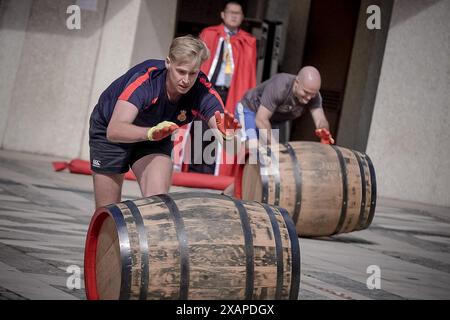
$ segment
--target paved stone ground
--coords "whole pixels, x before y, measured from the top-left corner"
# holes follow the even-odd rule
[[[0,299],[85,299],[82,277],[83,255],[85,236],[93,210],[92,177],[52,171],[51,161],[61,159],[0,150]],[[302,269],[300,299],[450,299],[450,208],[441,208],[379,198],[374,221],[369,229],[348,234],[312,239],[300,238]],[[372,265],[378,266],[381,272],[380,289],[369,290],[366,283],[370,275],[366,269]],[[67,285],[75,283],[67,271],[68,266],[80,266],[81,276],[81,289],[69,289]],[[134,199],[140,196],[136,182],[126,181],[124,187],[124,199]],[[174,188],[170,191],[181,191],[186,189]]]

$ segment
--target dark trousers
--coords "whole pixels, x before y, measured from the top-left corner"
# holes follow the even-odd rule
[[[190,134],[191,138],[191,162],[189,166],[189,171],[192,172],[202,173],[209,174],[214,174],[216,164],[206,164],[202,156],[205,149],[210,144],[215,142],[215,137],[213,137],[211,141],[202,141],[202,150],[194,150],[194,139],[201,139],[204,135],[205,131],[209,129],[209,124],[205,121],[201,120],[202,133],[202,137],[195,137],[194,129],[194,125],[191,126]],[[225,87],[216,86],[214,87],[225,105],[229,90]],[[200,157],[201,155],[201,163],[199,163]],[[213,154],[214,158],[217,155]],[[197,121],[201,119],[195,119]]]

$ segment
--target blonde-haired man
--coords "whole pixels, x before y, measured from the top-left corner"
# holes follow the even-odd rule
[[[134,67],[112,83],[102,94],[90,117],[90,152],[96,208],[121,201],[121,194],[124,174],[131,168],[136,177],[143,197],[167,193],[171,185],[172,167],[171,152],[173,147],[172,134],[180,126],[192,121],[195,112],[207,121],[210,127],[219,130],[226,139],[240,126],[231,114],[224,112],[223,102],[200,69],[201,64],[209,57],[209,52],[204,43],[200,40],[191,36],[185,36],[173,39],[166,60],[147,60]]]

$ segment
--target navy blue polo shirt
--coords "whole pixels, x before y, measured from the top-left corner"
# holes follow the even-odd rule
[[[163,121],[171,121],[181,126],[192,121],[196,113],[203,119],[208,120],[214,115],[215,111],[224,112],[223,103],[216,91],[213,89],[209,81],[204,73],[200,72],[194,85],[177,103],[170,102],[167,96],[166,87],[166,80],[167,70],[163,60],[147,60],[135,66],[122,76],[113,82],[101,95],[97,105],[92,114],[95,121],[107,127],[113,113],[116,104],[118,100],[122,100],[130,102],[137,108],[139,112],[133,124],[144,127],[152,127]]]

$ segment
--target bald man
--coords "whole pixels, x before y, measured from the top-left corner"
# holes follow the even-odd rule
[[[329,132],[329,124],[325,116],[322,106],[322,98],[319,91],[321,87],[321,77],[319,71],[315,68],[311,66],[306,66],[300,70],[298,74],[294,75],[285,73],[277,74],[246,93],[236,107],[235,116],[240,122],[242,126],[242,141],[250,140],[250,145],[255,145],[260,134],[262,139],[270,144],[272,139],[272,134],[265,135],[271,131],[272,127],[271,123],[282,122],[295,119],[301,116],[306,108],[310,111],[316,127],[316,135],[320,138],[322,143],[332,144],[334,141]]]

